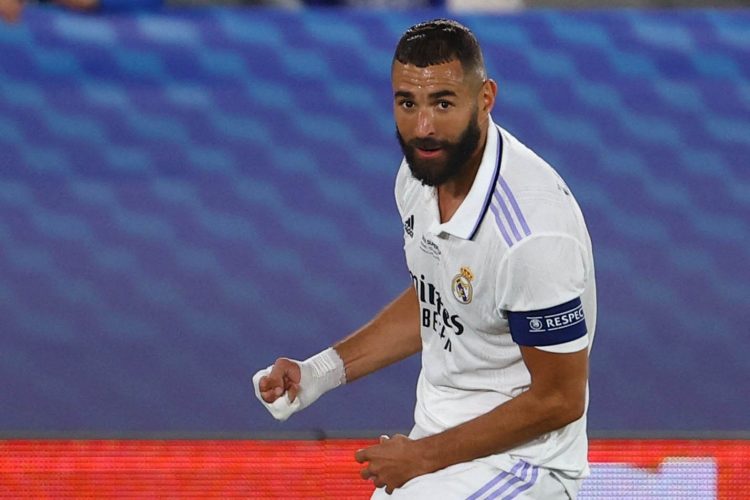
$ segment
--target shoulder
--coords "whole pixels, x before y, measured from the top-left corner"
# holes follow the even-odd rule
[[[562,188],[564,184],[563,180],[552,166],[527,146],[505,130],[500,130],[503,137],[503,157],[500,175],[508,185],[512,187],[519,197],[529,197],[535,195],[542,197],[545,192],[552,198],[557,198],[559,194],[563,194]]]
[[[518,223],[526,230],[527,235],[546,233],[576,234],[579,223],[578,206],[569,187],[553,167],[528,147],[506,131],[501,130],[504,141],[504,148],[502,166],[496,192],[498,203],[506,203],[511,211],[517,212]]]

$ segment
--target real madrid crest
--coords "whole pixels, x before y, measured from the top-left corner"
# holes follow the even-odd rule
[[[452,279],[452,291],[455,298],[460,302],[464,304],[468,304],[472,301],[473,295],[473,289],[471,281],[474,279],[474,275],[468,267],[461,267],[460,272]]]

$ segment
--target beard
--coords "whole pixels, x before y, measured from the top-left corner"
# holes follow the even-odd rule
[[[474,111],[466,128],[456,142],[442,141],[432,138],[414,139],[406,143],[397,128],[396,134],[406,160],[413,176],[427,186],[438,186],[460,175],[468,166],[468,161],[476,150],[479,142],[481,133],[479,127],[477,110]],[[442,159],[418,159],[416,153],[417,148],[429,150],[440,148],[444,154]]]

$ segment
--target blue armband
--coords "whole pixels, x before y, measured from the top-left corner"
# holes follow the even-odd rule
[[[587,331],[583,307],[579,297],[563,304],[542,310],[519,312],[508,311],[507,314],[511,335],[515,343],[524,346],[545,346],[561,344],[575,340],[585,335]]]

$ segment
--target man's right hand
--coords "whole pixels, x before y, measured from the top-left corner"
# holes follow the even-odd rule
[[[253,377],[253,385],[256,396],[275,419],[283,421],[287,419],[293,414],[305,408],[317,400],[321,395],[345,382],[345,370],[343,361],[333,348],[329,348],[303,361],[298,361],[286,358],[280,358],[271,366],[256,373]]]
[[[258,384],[261,397],[267,403],[271,404],[287,392],[290,402],[294,402],[300,389],[301,371],[299,365],[295,362],[286,358],[279,358],[273,365],[269,374],[261,377]]]
[[[254,375],[252,381],[256,396],[276,420],[284,421],[301,408],[301,400],[297,396],[300,391],[301,371],[297,361],[281,358],[273,365],[259,371]],[[294,400],[290,399],[294,395]]]

